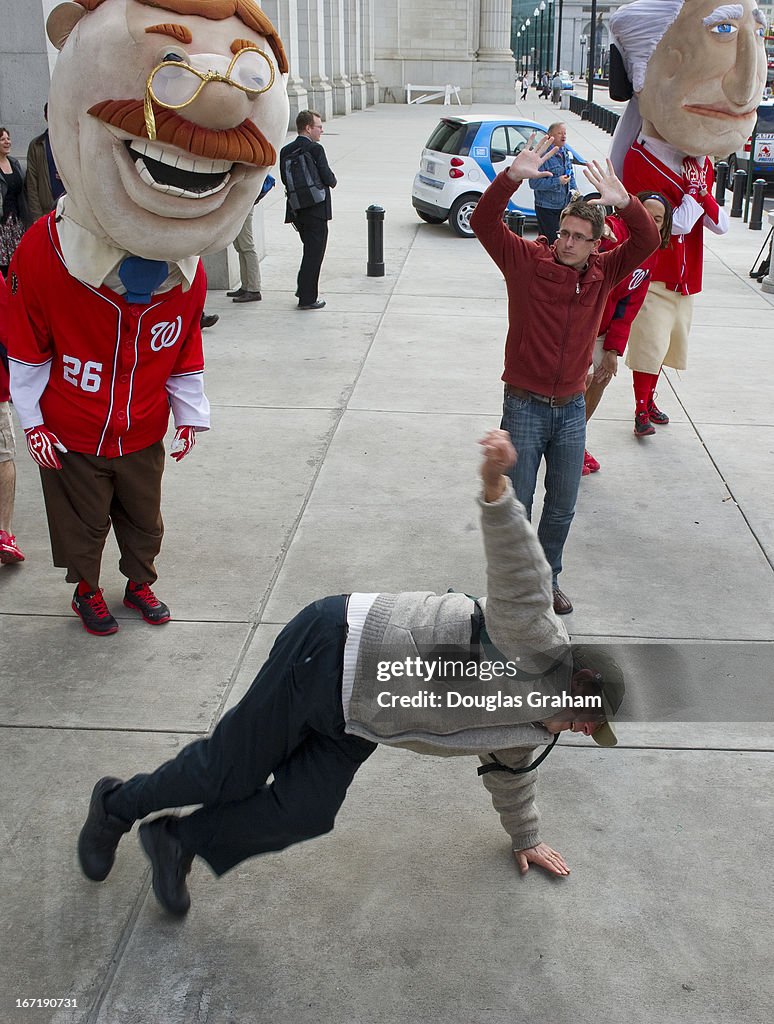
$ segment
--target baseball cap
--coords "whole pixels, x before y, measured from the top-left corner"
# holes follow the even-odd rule
[[[585,669],[590,670],[594,675],[593,685],[600,689],[605,720],[592,732],[592,738],[599,746],[610,747],[617,745],[618,740],[611,724],[623,701],[625,690],[624,676],[621,668],[605,647],[600,645],[579,644],[573,646],[572,650],[574,671]]]

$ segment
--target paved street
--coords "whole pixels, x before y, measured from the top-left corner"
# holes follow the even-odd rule
[[[73,589],[51,565],[39,480],[27,453],[20,450],[15,532],[28,560],[19,568],[0,567],[0,739],[2,923],[0,1023],[93,1024],[602,1024],[769,1024],[774,996],[771,967],[774,723],[770,665],[774,628],[772,298],[747,276],[765,236],[736,220],[726,238],[707,237],[704,292],[697,303],[687,371],[667,373],[657,402],[673,419],[651,439],[634,438],[631,375],[623,364],[590,426],[588,445],[603,467],[584,481],[561,580],[577,611],[566,620],[574,637],[611,639],[629,651],[631,714],[614,751],[574,738],[561,741],[540,772],[544,839],[563,853],[573,871],[568,879],[518,875],[472,758],[429,758],[382,746],[358,775],[331,835],[245,864],[218,881],[200,861],[191,874],[192,909],[183,923],[164,918],[150,890],[150,872],[134,833],[123,840],[111,878],[99,886],[80,875],[74,847],[95,779],[151,769],[213,724],[244,693],[282,624],[313,597],[356,590],[485,590],[476,501],[477,438],[499,422],[506,305],[503,280],[479,244],[419,221],[411,207],[411,186],[421,150],[443,108],[387,104],[329,122],[322,140],[339,180],[321,291],[329,305],[320,313],[297,312],[293,295],[300,248],[277,187],[263,203],[267,243],[261,303],[238,306],[211,292],[207,308],[222,318],[204,337],[213,426],[182,464],[167,463],[163,505],[166,533],[156,592],[171,606],[174,622],[154,630],[121,606],[123,585],[112,540],[105,554],[102,586],[122,629],[113,638],[88,637],[69,607]],[[366,277],[366,208],[384,205],[386,277]],[[587,157],[604,157],[610,137],[568,113],[568,142]],[[531,92],[517,111],[548,125],[556,110]],[[24,997],[77,999],[76,1009],[15,1009]]]

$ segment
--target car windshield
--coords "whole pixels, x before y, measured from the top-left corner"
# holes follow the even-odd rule
[[[469,155],[470,148],[481,123],[465,123],[449,119],[441,121],[433,132],[426,145],[427,149],[452,155],[465,156]]]

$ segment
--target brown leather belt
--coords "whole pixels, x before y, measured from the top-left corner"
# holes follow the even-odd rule
[[[522,399],[544,403],[552,407],[562,407],[570,403],[584,393],[578,392],[565,396],[550,396],[534,393],[514,386],[506,383],[505,388],[506,394],[511,397],[517,397]]]

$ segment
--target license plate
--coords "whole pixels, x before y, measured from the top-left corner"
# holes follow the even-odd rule
[[[424,168],[428,174],[432,175],[436,174],[437,170],[437,164],[429,159],[424,159],[425,166]]]

